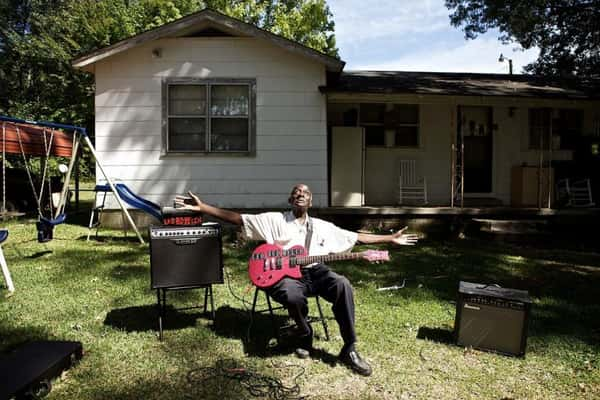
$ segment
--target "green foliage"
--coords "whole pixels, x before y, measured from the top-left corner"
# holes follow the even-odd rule
[[[531,1],[509,0],[446,0],[446,7],[454,12],[450,15],[452,25],[463,28],[466,38],[472,39],[490,29],[497,28],[501,33],[500,39],[504,42],[518,42],[525,50],[537,46],[540,50],[540,55],[535,62],[525,67],[525,71],[538,74],[557,75],[600,76],[600,0],[537,0]]]
[[[332,56],[338,57],[338,50],[335,45],[334,24],[329,8],[324,0],[273,0],[269,1],[249,0],[207,0],[203,2],[208,7],[289,39],[303,44],[316,50]]]
[[[86,127],[91,137],[94,132],[94,80],[92,75],[71,68],[71,60],[82,54],[104,47],[139,33],[155,28],[197,11],[205,7],[209,7],[258,26],[331,55],[337,55],[333,33],[334,26],[331,14],[324,0],[236,0],[232,1],[166,0],[4,0],[0,2],[0,114],[26,119],[51,121]],[[82,171],[93,171],[94,165],[88,152],[84,149],[84,160]]]

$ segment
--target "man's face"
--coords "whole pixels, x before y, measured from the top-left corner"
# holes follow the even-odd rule
[[[289,202],[293,208],[301,208],[306,209],[312,206],[312,194],[308,186],[304,184],[297,184],[292,190],[289,198]]]

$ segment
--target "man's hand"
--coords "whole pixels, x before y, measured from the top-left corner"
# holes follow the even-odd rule
[[[174,200],[176,206],[186,209],[193,210],[193,211],[202,212],[204,204],[197,196],[190,191],[188,191],[188,197],[177,195]]]
[[[392,242],[399,245],[414,245],[416,244],[418,240],[418,236],[415,234],[405,234],[404,232],[409,227],[405,227],[394,233],[391,236],[391,242]]]

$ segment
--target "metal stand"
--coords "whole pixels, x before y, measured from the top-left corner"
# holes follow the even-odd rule
[[[208,298],[210,297],[210,303],[211,309],[210,314],[213,321],[215,320],[215,311],[212,287],[210,284],[205,286],[189,287],[167,288],[159,288],[155,290],[157,291],[158,311],[159,340],[163,341],[163,320],[166,314],[166,292],[169,290],[178,290],[199,289],[204,288],[205,290],[203,312],[207,313]],[[176,310],[185,310],[202,308],[199,306],[179,308]],[[162,290],[162,296],[160,295]]]

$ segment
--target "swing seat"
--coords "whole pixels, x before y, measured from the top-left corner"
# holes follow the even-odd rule
[[[0,244],[1,244],[8,238],[8,234],[9,234],[8,230],[4,229],[3,229],[1,230],[0,231]]]
[[[42,217],[36,222],[36,226],[38,231],[38,237],[37,239],[39,243],[47,242],[53,239],[53,230],[54,226],[63,223],[66,219],[66,214],[62,213],[57,218],[53,219],[49,219]]]

